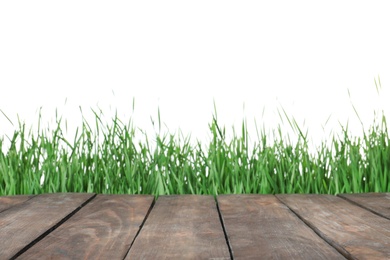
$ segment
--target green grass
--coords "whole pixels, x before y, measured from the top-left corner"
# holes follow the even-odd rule
[[[285,115],[290,125],[298,132],[294,144],[284,137],[281,126],[274,132],[276,137],[270,140],[264,129],[257,132],[258,136],[255,142],[249,140],[246,122],[243,121],[239,136],[233,128],[233,138],[227,139],[224,127],[219,126],[215,112],[209,125],[212,140],[207,144],[195,142],[181,134],[157,134],[151,138],[141,131],[142,138],[135,142],[137,130],[129,121],[126,125],[116,116],[108,123],[104,125],[101,115],[95,112],[95,122],[91,124],[84,119],[72,141],[64,138],[62,118],[57,118],[57,125],[53,129],[40,129],[41,119],[39,118],[37,135],[27,131],[25,125],[20,123],[18,128],[9,139],[10,145],[6,152],[0,152],[0,195],[33,194],[61,192],[87,192],[121,194],[194,194],[259,193],[264,194],[287,193],[314,193],[327,194],[371,192],[390,192],[390,154],[389,139],[386,120],[384,116],[360,137],[349,137],[348,128],[341,126],[343,135],[339,136],[331,136],[330,143],[322,143],[314,153],[308,149],[307,133],[303,133],[294,119],[289,118],[283,109]],[[3,151],[4,137],[0,141],[0,151]]]

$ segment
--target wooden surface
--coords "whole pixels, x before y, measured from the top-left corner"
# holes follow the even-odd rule
[[[364,259],[390,259],[390,221],[367,210],[351,203],[339,197],[328,195],[278,195],[276,196],[300,217],[300,218],[320,236],[344,255],[349,258]]]
[[[72,259],[123,259],[125,256],[153,202],[153,196],[134,196],[130,197],[125,195],[98,195],[94,200],[84,207],[71,218],[58,228],[51,233],[29,250],[21,255],[21,259],[27,259],[50,258],[61,259],[65,258]]]
[[[343,194],[339,196],[343,198],[344,198],[362,207],[390,220],[390,193],[368,193],[364,194]]]
[[[215,200],[213,196],[182,195],[178,196],[160,196],[156,202],[153,196],[141,195],[104,195],[67,193],[69,194],[47,194],[32,196],[22,196],[0,197],[0,259],[190,259],[390,259],[390,244],[389,193],[343,194],[339,196],[321,195],[221,195]]]
[[[80,207],[88,200],[92,198],[93,194],[46,194],[31,198],[23,203],[18,204],[0,213],[0,236],[1,240],[0,247],[0,259],[6,259],[21,252],[32,243],[49,232],[53,228],[58,225],[71,214]]]
[[[16,196],[4,196],[0,197],[0,213],[5,210],[11,207],[24,202],[35,196],[23,195],[18,195]]]
[[[229,250],[224,235],[216,205],[214,198],[210,196],[181,195],[179,196],[161,196],[157,201],[152,211],[129,253],[127,259],[226,259],[230,259]]]
[[[282,203],[275,196],[269,195],[260,196],[256,195],[222,195],[218,197],[218,202],[234,257],[237,259],[258,259],[259,255],[266,259],[306,259],[310,260],[315,259],[345,259],[334,248],[330,246],[315,233],[306,225]]]

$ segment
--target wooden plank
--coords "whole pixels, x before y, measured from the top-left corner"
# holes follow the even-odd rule
[[[297,194],[293,195],[277,195],[277,197],[304,220],[306,224],[316,231],[322,237],[347,257],[353,259],[390,259],[390,221],[338,197],[329,195],[302,195]]]
[[[52,232],[39,242],[20,256],[18,259],[37,259],[41,258],[46,259],[123,259],[127,253],[154,200],[154,196],[136,195],[98,195],[96,198],[84,207],[58,228]]]
[[[234,259],[341,259],[346,259],[323,240],[273,195],[220,195],[218,198],[218,204],[231,248]]]
[[[179,196],[160,196],[145,223],[139,235],[136,239],[127,256],[126,259],[231,259],[214,198],[211,196],[177,195]]]
[[[45,235],[50,229],[54,227],[70,214],[77,209],[94,196],[94,194],[68,194],[45,194],[37,196],[0,213],[0,236],[1,240],[0,247],[0,259],[8,259],[16,255],[26,248],[31,243],[41,236]]]
[[[356,204],[390,220],[390,193],[362,193],[360,194],[339,194],[339,196],[348,200]]]
[[[0,196],[0,213],[3,211],[16,205],[24,202],[28,200],[33,197],[35,197],[32,195],[17,195],[13,196]]]

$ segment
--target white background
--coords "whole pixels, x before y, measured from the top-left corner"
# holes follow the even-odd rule
[[[0,136],[10,136],[19,119],[29,127],[37,124],[40,107],[45,125],[53,125],[56,110],[67,122],[70,137],[81,122],[80,105],[88,122],[94,124],[91,109],[101,108],[108,121],[117,112],[119,118],[126,122],[131,118],[136,126],[153,134],[151,117],[156,121],[159,107],[162,120],[173,134],[180,128],[185,135],[192,134],[192,139],[209,140],[208,125],[211,121],[215,102],[220,123],[230,131],[232,125],[239,133],[242,120],[246,117],[252,140],[256,139],[254,120],[271,132],[280,124],[285,134],[291,130],[288,122],[280,119],[278,113],[282,108],[306,130],[314,143],[341,129],[339,124],[346,125],[348,120],[351,132],[360,135],[361,128],[352,106],[352,101],[366,128],[373,123],[374,111],[389,113],[390,64],[389,7],[386,1],[184,1],[0,1],[0,110]],[[382,87],[378,96],[374,81],[380,76]],[[13,121],[13,126],[3,114]],[[135,110],[131,109],[135,99]]]

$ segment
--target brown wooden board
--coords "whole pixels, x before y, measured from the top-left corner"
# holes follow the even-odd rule
[[[128,251],[154,200],[154,196],[138,195],[99,195],[64,223],[31,248],[21,255],[18,259],[113,259],[123,259]]]
[[[17,195],[15,196],[0,196],[0,212],[1,212],[16,205],[24,202],[28,200],[34,196],[32,195]]]
[[[129,252],[126,259],[231,259],[214,198],[211,196],[177,195],[179,196],[160,196]]]
[[[302,195],[297,194],[293,195],[277,195],[277,197],[291,209],[322,237],[347,257],[353,259],[390,259],[390,221],[336,196],[326,195]]]
[[[218,204],[231,248],[234,259],[306,259],[310,260],[315,259],[346,259],[323,240],[273,195],[220,195],[218,198]]]
[[[339,196],[357,204],[362,207],[367,209],[373,212],[390,220],[390,193],[362,193],[360,194],[339,194]]]
[[[94,194],[74,194],[69,193],[65,194],[45,194],[36,196],[7,210],[0,213],[0,259],[8,259],[16,255],[27,246],[31,243],[54,227],[70,214],[77,209],[94,196]]]

